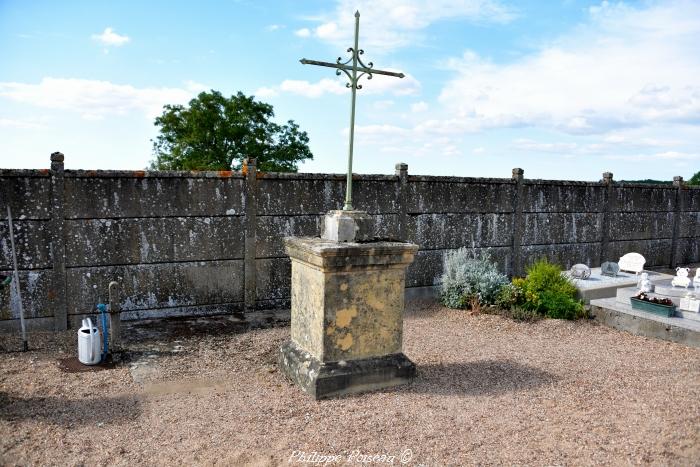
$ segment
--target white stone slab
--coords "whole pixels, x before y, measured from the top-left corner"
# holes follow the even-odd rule
[[[636,273],[642,272],[646,261],[644,257],[641,254],[632,252],[634,253],[628,253],[619,258],[618,265],[621,271],[626,271]]]
[[[612,298],[616,297],[616,292],[618,288],[632,287],[636,288],[639,277],[637,274],[626,272],[621,272],[614,277],[602,275],[600,268],[592,268],[591,275],[587,280],[582,280],[572,279],[573,284],[578,288],[580,298],[587,304],[591,299],[604,298]],[[650,281],[654,284],[664,280],[670,281],[673,276],[652,271],[648,271]]]

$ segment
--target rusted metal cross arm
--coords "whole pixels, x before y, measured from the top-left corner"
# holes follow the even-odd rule
[[[308,64],[321,66],[352,71],[354,67],[347,65],[313,60],[309,60],[304,58],[299,61],[303,64]],[[403,78],[406,76],[402,73],[399,73],[375,69],[358,66],[354,69],[358,72],[362,72],[370,74],[375,74],[391,76],[396,77]]]

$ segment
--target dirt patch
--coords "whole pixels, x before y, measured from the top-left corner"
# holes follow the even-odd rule
[[[68,357],[64,358],[58,359],[58,366],[62,371],[72,373],[107,370],[116,368],[110,357],[109,357],[103,362],[96,365],[85,365],[79,361],[78,357]]]
[[[183,322],[177,323],[180,331],[169,337],[166,323],[151,323],[159,332],[157,340],[147,340],[148,333],[131,332],[141,340],[128,344],[131,354],[109,371],[67,373],[60,370],[56,359],[72,357],[76,346],[74,333],[49,334],[31,333],[31,352],[12,352],[11,335],[0,338],[0,382],[0,464],[131,465],[272,465],[298,463],[313,456],[337,456],[332,464],[355,464],[376,455],[375,464],[392,457],[394,466],[411,457],[407,465],[524,464],[617,464],[638,463],[694,465],[700,457],[700,350],[620,332],[588,321],[572,322],[553,320],[522,323],[491,315],[471,315],[419,301],[408,309],[404,332],[404,351],[419,367],[414,383],[400,388],[316,402],[288,383],[276,369],[277,348],[290,335],[287,327],[236,332],[183,332]]]

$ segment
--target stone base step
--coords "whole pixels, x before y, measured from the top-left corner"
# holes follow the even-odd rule
[[[663,317],[632,308],[630,303],[621,303],[615,298],[591,299],[591,314],[601,323],[611,327],[638,335],[660,339],[700,348],[700,320],[686,318],[684,312],[678,316],[670,317]]]

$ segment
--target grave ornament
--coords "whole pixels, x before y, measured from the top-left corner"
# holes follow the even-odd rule
[[[641,272],[641,277],[638,283],[638,288],[640,292],[649,293],[653,292],[653,286],[650,280],[649,281],[649,277],[648,273],[644,272],[642,274]]]
[[[601,274],[607,276],[615,277],[617,276],[620,269],[617,263],[615,262],[604,262],[601,266]]]
[[[688,294],[680,300],[679,308],[684,311],[690,311],[698,313],[700,312],[700,299],[688,292]]]
[[[677,287],[683,287],[688,288],[691,282],[689,276],[688,278],[689,272],[689,268],[685,268],[677,267],[676,270],[676,275],[672,281],[672,286]]]
[[[586,280],[591,276],[591,270],[587,265],[583,264],[575,264],[570,270],[569,274],[572,278]]]
[[[699,266],[696,270],[696,272],[695,276],[693,280],[693,286],[696,288],[700,288],[700,268]]]
[[[637,274],[642,272],[646,261],[644,257],[641,254],[632,252],[626,254],[620,258],[618,264],[620,271],[634,272],[633,273]]]

